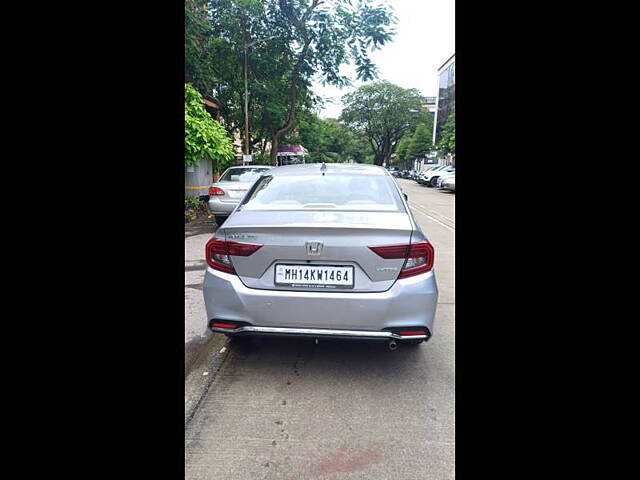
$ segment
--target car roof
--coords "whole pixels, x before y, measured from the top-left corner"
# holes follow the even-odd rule
[[[380,175],[382,176],[389,175],[388,171],[383,167],[369,164],[351,164],[327,163],[325,173],[330,174],[359,175],[357,174],[374,175]],[[319,163],[303,164],[281,166],[273,169],[269,174],[275,176],[287,176],[308,175],[316,173],[322,173],[321,169],[323,164]]]
[[[269,169],[274,168],[273,166],[263,165],[238,165],[236,166],[231,166],[227,168],[227,170],[233,168],[241,168],[239,169],[248,168],[262,168]]]

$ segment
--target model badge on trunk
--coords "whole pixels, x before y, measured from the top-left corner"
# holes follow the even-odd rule
[[[251,234],[228,234],[227,237],[231,239],[254,239],[258,236]]]

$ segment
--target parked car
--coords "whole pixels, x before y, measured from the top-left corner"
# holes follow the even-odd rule
[[[443,182],[452,177],[455,177],[455,171],[453,172],[446,172],[440,175],[437,180],[436,185],[438,188],[442,188]]]
[[[427,173],[431,173],[446,167],[444,166],[446,165],[437,165],[433,167],[432,167],[425,171],[420,173],[417,180],[419,184],[424,185],[425,181],[425,177]]]
[[[443,181],[442,186],[443,189],[448,190],[455,192],[455,175],[454,175],[450,177],[449,177]]]
[[[425,184],[426,182],[426,178],[427,174],[432,174],[432,173],[443,169],[447,167],[446,165],[437,165],[421,173],[417,181],[421,184]]]
[[[431,338],[438,294],[433,264],[435,250],[414,219],[405,197],[389,173],[381,167],[358,164],[308,164],[279,167],[267,172],[254,184],[236,210],[206,244],[207,267],[203,287],[209,329],[229,336],[260,335],[306,336],[313,338],[329,337],[386,341],[392,350],[399,342],[420,343]]]
[[[443,174],[448,173],[455,172],[455,166],[446,166],[445,168],[437,170],[433,170],[427,171],[423,177],[423,181],[425,185],[433,187],[437,185],[438,178]]]
[[[217,224],[222,225],[227,218],[233,211],[248,190],[261,175],[275,167],[267,166],[235,166],[227,169],[221,176],[218,181],[212,184],[209,188],[209,199],[208,203],[210,211],[214,215]]]

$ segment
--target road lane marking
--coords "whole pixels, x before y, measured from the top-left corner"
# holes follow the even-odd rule
[[[433,216],[432,214],[428,213],[421,208],[412,202],[409,202],[410,206],[416,210],[418,212],[424,215],[430,219],[431,220],[439,224],[449,230],[453,232],[455,232],[455,226],[453,226],[453,227],[442,222]]]

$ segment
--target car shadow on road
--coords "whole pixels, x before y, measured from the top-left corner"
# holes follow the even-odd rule
[[[345,382],[364,387],[379,386],[380,382],[387,382],[389,386],[401,388],[410,379],[415,380],[419,378],[427,380],[434,367],[428,359],[433,356],[429,354],[430,347],[429,342],[417,345],[399,344],[397,350],[390,351],[386,342],[356,341],[333,339],[320,339],[317,345],[313,339],[295,338],[265,337],[254,337],[248,342],[231,341],[231,346],[234,353],[232,362],[234,374],[259,378],[290,378],[289,382],[312,382],[315,387]]]

